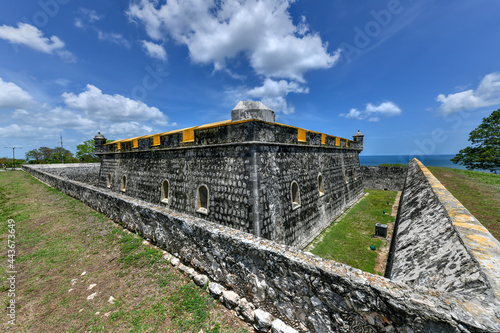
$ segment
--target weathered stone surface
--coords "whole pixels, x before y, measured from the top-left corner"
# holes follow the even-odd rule
[[[246,298],[241,298],[238,303],[239,312],[246,321],[252,323],[254,320],[254,312],[255,308],[253,304],[247,301]]]
[[[274,111],[269,108],[259,101],[240,101],[234,108],[231,113],[231,120],[234,121],[247,120],[252,119],[256,119],[268,122],[275,123],[275,115]]]
[[[225,290],[223,286],[219,284],[214,282],[210,282],[208,286],[208,289],[211,294],[215,296],[220,297],[223,293],[224,289]]]
[[[315,331],[315,327],[324,328],[325,332],[361,331],[371,332],[384,330],[390,326],[396,331],[405,331],[409,327],[415,332],[454,332],[459,329],[463,332],[500,332],[500,316],[496,302],[478,297],[467,299],[456,293],[441,292],[421,286],[417,289],[405,284],[367,273],[333,261],[327,261],[286,246],[217,224],[183,214],[173,212],[161,206],[138,200],[97,187],[80,183],[41,171],[35,166],[25,166],[33,175],[69,195],[78,198],[96,210],[102,212],[128,229],[141,234],[169,252],[182,256],[182,260],[200,266],[195,268],[204,272],[214,280],[224,284],[230,273],[235,292],[253,303],[257,307],[278,317],[292,327]],[[256,303],[252,292],[254,285],[252,275],[267,284],[265,299]],[[371,321],[365,318],[365,314],[371,316]],[[220,284],[220,295],[224,289]],[[313,302],[318,308],[312,307]]]
[[[193,278],[194,282],[199,286],[203,287],[206,286],[209,280],[207,276],[202,274],[195,274]]]
[[[255,320],[255,328],[260,331],[265,332],[269,331],[271,327],[273,319],[273,316],[269,313],[260,309],[256,309],[254,312]]]
[[[223,301],[224,304],[230,309],[235,309],[238,305],[239,299],[240,301],[240,296],[233,291],[224,290],[222,293]]]
[[[282,321],[279,319],[277,319],[273,321],[271,327],[271,332],[274,333],[298,333],[298,331],[287,325]]]
[[[405,167],[391,167],[369,166],[360,166],[360,172],[362,173],[364,188],[367,189],[388,190],[393,191],[402,191],[405,183],[406,174],[409,168]]]

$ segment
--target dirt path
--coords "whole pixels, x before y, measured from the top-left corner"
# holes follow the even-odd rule
[[[388,233],[387,237],[387,241],[383,243],[385,244],[379,250],[377,255],[375,267],[375,271],[379,274],[384,275],[387,264],[389,251],[393,233],[394,229],[394,222],[387,224]],[[398,191],[398,192],[395,198],[395,201],[392,207],[391,216],[396,217],[398,210],[402,191]]]

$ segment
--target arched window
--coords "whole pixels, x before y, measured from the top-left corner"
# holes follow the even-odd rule
[[[324,194],[324,187],[323,178],[321,174],[319,174],[318,177],[318,186],[319,196],[325,195]]]
[[[107,188],[111,188],[111,173],[108,173],[107,178]]]
[[[169,196],[169,192],[170,188],[168,180],[164,180],[162,183],[161,190],[161,202],[168,203]]]
[[[347,169],[345,169],[344,174],[345,178],[345,182],[348,183],[349,181],[348,177],[348,173]]]
[[[196,207],[196,211],[203,214],[208,214],[209,198],[209,193],[208,189],[206,185],[200,185],[197,192]]]
[[[123,175],[122,178],[121,187],[121,191],[124,192],[126,191],[127,179],[126,175]]]
[[[300,192],[299,187],[296,181],[293,181],[291,185],[291,193],[292,205],[292,209],[295,209],[301,206],[300,198]]]

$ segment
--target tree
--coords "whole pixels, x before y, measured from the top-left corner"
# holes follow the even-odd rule
[[[28,163],[33,163],[38,164],[42,162],[43,156],[39,149],[35,149],[27,152],[26,151],[25,157],[26,155],[26,160],[30,162]]]
[[[489,117],[484,118],[481,124],[469,134],[469,140],[472,144],[472,145],[461,150],[459,152],[451,161],[456,164],[464,165],[468,170],[478,169],[489,170],[495,173],[500,169],[500,108],[492,113]]]
[[[98,162],[99,158],[95,155],[95,145],[94,140],[90,139],[85,141],[81,144],[77,145],[77,149],[76,156],[80,161],[87,162]]]

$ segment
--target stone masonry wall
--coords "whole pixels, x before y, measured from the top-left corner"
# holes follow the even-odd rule
[[[71,163],[67,164],[45,164],[37,165],[37,169],[42,169],[46,172],[66,178],[77,181],[97,186],[98,185],[100,168],[100,163]]]
[[[199,147],[188,147],[107,154],[102,154],[102,166],[99,185],[106,188],[109,176],[111,180],[109,190],[122,194],[122,177],[126,176],[126,195],[164,206],[179,212],[185,213],[285,244],[300,247],[305,246],[347,208],[363,195],[362,178],[359,172],[358,152],[355,150],[280,144],[253,143],[243,144],[222,144]],[[209,206],[206,212],[199,212],[196,205],[197,192],[200,185],[206,185],[209,191]],[[291,185],[294,180],[299,188],[301,203],[297,209],[292,205]],[[169,184],[168,202],[161,202],[161,186],[166,179]],[[323,177],[324,190],[321,195],[318,188],[318,175]]]
[[[172,212],[164,207],[148,203],[96,187],[63,178],[32,166],[24,166],[24,169],[43,181],[78,199],[133,231],[179,257],[185,263],[206,274],[212,279],[223,284],[255,304],[258,308],[266,310],[301,331],[330,332],[500,332],[500,313],[495,314],[495,305],[479,299],[465,299],[459,295],[425,289],[416,290],[405,284],[396,282],[309,254],[239,231],[194,217]]]
[[[499,287],[500,277],[500,244],[435,178],[418,160],[414,159],[410,163],[404,191],[397,221],[397,233],[393,250],[392,269],[389,276],[393,279],[418,287],[432,288],[438,291],[460,294],[469,298],[481,298],[491,300],[493,307],[500,297]],[[463,227],[468,233],[458,230]]]
[[[383,190],[400,191],[403,189],[408,168],[404,167],[392,167],[370,166],[361,166],[361,172],[363,176],[364,188],[369,189]]]

